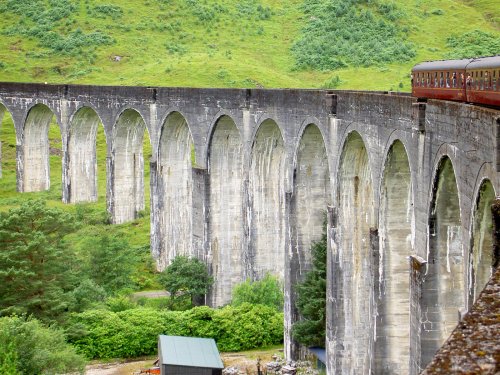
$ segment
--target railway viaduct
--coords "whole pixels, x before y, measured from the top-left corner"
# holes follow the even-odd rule
[[[290,337],[291,323],[296,320],[293,286],[310,266],[310,244],[321,237],[326,217],[328,240],[327,337],[326,341],[329,374],[417,373],[427,364],[488,280],[498,259],[494,207],[500,190],[498,148],[500,112],[461,103],[433,101],[422,103],[407,95],[388,93],[306,90],[209,89],[51,85],[1,83],[0,88],[1,113],[8,111],[14,120],[17,144],[17,189],[22,192],[37,191],[49,188],[49,147],[47,131],[54,115],[62,135],[62,200],[68,203],[93,201],[97,199],[96,156],[96,129],[102,123],[107,143],[107,206],[114,224],[132,220],[145,208],[143,138],[147,131],[153,151],[149,161],[151,201],[151,250],[160,270],[177,254],[196,256],[207,262],[216,281],[208,303],[217,306],[229,302],[232,286],[246,278],[256,279],[269,272],[283,278],[285,287],[285,354],[292,357],[297,349]]]

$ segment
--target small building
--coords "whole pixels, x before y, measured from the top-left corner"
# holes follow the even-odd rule
[[[224,367],[214,339],[160,335],[158,342],[158,350],[160,371],[161,375],[221,375]]]

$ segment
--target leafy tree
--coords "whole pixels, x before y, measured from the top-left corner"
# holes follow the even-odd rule
[[[105,234],[97,241],[93,240],[88,242],[87,246],[90,254],[89,269],[90,276],[95,283],[103,288],[111,295],[125,288],[131,288],[135,286],[132,276],[136,270],[136,266],[139,261],[138,255],[135,249],[130,246],[127,241],[116,236],[110,236]]]
[[[78,355],[73,347],[65,342],[65,338],[62,331],[52,328],[47,328],[39,321],[35,319],[30,319],[26,320],[17,316],[0,318],[0,370],[2,374],[24,374],[28,375],[37,374],[48,374],[78,372],[83,372],[85,360],[82,356]]]
[[[294,339],[306,346],[319,346],[324,347],[325,343],[326,317],[326,283],[327,261],[327,238],[325,230],[320,241],[313,243],[311,247],[312,257],[312,269],[306,273],[304,281],[296,285],[297,298],[296,305],[302,319],[294,324],[292,328],[292,334]]]
[[[74,254],[64,245],[63,236],[75,230],[75,221],[71,215],[59,209],[46,207],[44,201],[28,201],[19,207],[0,214],[0,313],[3,315],[16,313],[32,315],[46,321],[54,321],[73,305],[72,291],[77,283],[79,271],[74,260]]]
[[[244,303],[257,304],[265,305],[274,308],[278,311],[282,311],[284,299],[282,284],[278,278],[267,273],[263,279],[256,281],[247,280],[235,286],[232,295],[232,305],[238,306]]]
[[[213,283],[213,279],[209,274],[206,265],[197,258],[191,258],[184,256],[177,256],[167,268],[160,274],[160,282],[170,294],[172,302],[176,302],[176,300],[185,298],[187,295],[190,299],[191,305],[199,305],[200,300],[207,292]]]

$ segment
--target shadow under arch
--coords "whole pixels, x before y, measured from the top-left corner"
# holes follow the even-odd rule
[[[392,374],[398,374],[409,373],[410,349],[410,302],[409,297],[410,291],[408,258],[412,253],[412,229],[414,220],[413,205],[413,193],[410,166],[406,150],[401,140],[395,140],[390,147],[385,160],[381,183],[379,221],[379,267],[380,273],[378,279],[380,283],[378,297],[375,354],[375,373]]]
[[[369,373],[372,365],[374,320],[373,312],[374,298],[374,267],[372,263],[372,251],[378,247],[377,230],[373,227],[375,222],[372,175],[366,146],[360,134],[356,130],[348,134],[343,146],[339,164],[337,192],[338,198],[338,219],[337,230],[339,234],[337,254],[332,255],[340,265],[335,271],[340,273],[336,277],[337,285],[333,285],[336,302],[333,307],[334,339],[338,346],[333,354],[335,358],[331,361],[338,370],[348,368],[355,373]]]
[[[268,272],[284,280],[285,255],[284,201],[285,147],[281,131],[274,120],[266,119],[260,125],[255,134],[253,141],[250,160],[248,193],[249,199],[249,249],[247,258],[245,259],[247,276],[254,280],[262,277]]]
[[[465,285],[460,205],[458,189],[453,165],[449,156],[443,156],[438,163],[433,182],[428,229],[428,243],[427,266],[422,285],[421,308],[421,369],[425,367],[431,360],[436,352],[444,342],[458,322],[459,311],[465,307],[464,292]]]
[[[242,159],[243,143],[239,132],[233,119],[227,115],[223,115],[217,120],[212,133],[208,150],[209,194],[209,250],[209,261],[215,281],[212,291],[211,299],[213,306],[219,306],[230,303],[232,288],[243,280],[243,245],[244,241],[243,220],[243,174]]]
[[[192,136],[186,118],[179,112],[175,111],[168,114],[161,128],[158,153],[157,182],[157,196],[160,212],[159,233],[160,231],[159,248],[156,252],[157,262],[159,269],[164,269],[177,255],[194,256],[193,235],[193,167],[195,163],[194,145]]]
[[[22,143],[22,182],[20,191],[25,192],[34,192],[46,190],[50,189],[50,154],[49,131],[51,122],[54,116],[54,112],[46,105],[39,103],[31,107],[28,112],[23,126]]]
[[[112,216],[113,223],[118,224],[133,220],[138,217],[138,212],[145,209],[144,167],[143,143],[146,127],[145,121],[137,110],[128,108],[122,111],[119,115],[113,127],[112,135],[113,139],[111,151],[111,164],[108,168],[111,174],[110,179],[108,183],[111,187],[111,193],[108,199],[109,210]]]
[[[471,246],[469,262],[469,306],[472,305],[486,285],[493,273],[496,264],[500,261],[499,254],[495,254],[495,243],[494,236],[497,229],[495,226],[495,203],[496,195],[493,185],[489,179],[484,179],[481,183],[479,190],[476,196],[472,224],[472,229]]]
[[[68,165],[69,183],[69,203],[88,202],[93,202],[97,201],[98,195],[97,154],[97,136],[99,125],[102,121],[94,108],[87,106],[83,106],[78,109],[71,118],[69,126],[69,138],[68,147],[69,161]]]

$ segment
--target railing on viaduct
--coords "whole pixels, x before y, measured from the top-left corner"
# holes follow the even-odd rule
[[[209,266],[216,280],[210,299],[212,306],[229,302],[232,286],[246,278],[258,278],[267,272],[279,275],[285,282],[285,344],[287,356],[293,356],[297,348],[290,336],[290,326],[296,319],[293,286],[310,266],[310,244],[321,237],[326,214],[328,235],[327,352],[329,373],[418,373],[454,328],[461,313],[466,312],[490,276],[495,259],[494,222],[490,208],[500,188],[498,150],[499,111],[459,103],[432,101],[421,103],[407,95],[346,91],[218,89],[80,86],[1,83],[0,88],[0,113],[8,110],[14,121],[17,143],[17,190],[37,191],[49,188],[49,147],[47,130],[54,115],[60,128],[62,140],[62,198],[67,203],[97,200],[96,130],[102,124],[107,142],[107,205],[114,224],[132,220],[144,206],[144,174],[143,137],[147,131],[153,151],[150,160],[151,251],[161,269],[178,253],[201,257]]]

